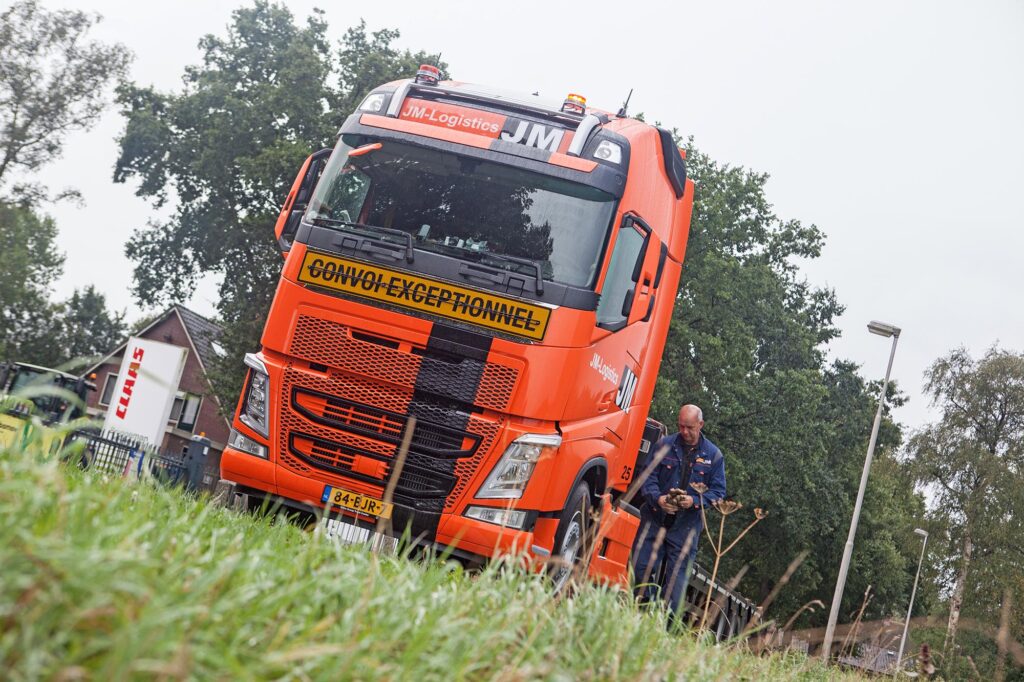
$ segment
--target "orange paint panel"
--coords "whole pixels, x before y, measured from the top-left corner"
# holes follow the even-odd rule
[[[602,495],[600,523],[590,564],[589,574],[592,578],[606,580],[611,583],[628,588],[628,571],[630,551],[641,519],[610,505],[610,495]]]
[[[351,469],[356,473],[384,480],[387,472],[387,466],[385,462],[362,456],[356,456]]]
[[[533,533],[509,529],[496,525],[460,516],[443,515],[438,530],[437,541],[443,545],[450,545],[486,558],[498,554],[527,551],[533,543]]]
[[[220,477],[237,483],[271,493],[276,493],[275,481],[276,467],[272,462],[227,447],[223,451],[220,462]]]
[[[458,144],[480,148],[488,148],[492,138],[479,134],[450,129],[446,127],[441,127],[415,121],[399,119],[371,114],[363,114],[360,118],[360,123],[367,126],[438,139]]]
[[[457,131],[496,139],[500,134],[507,117],[492,112],[444,103],[412,98],[408,98],[403,103],[399,118]]]
[[[580,158],[559,153],[553,153],[549,159],[549,163],[559,166],[588,173],[593,171],[596,167],[597,163],[593,161]]]
[[[568,149],[575,134],[575,131],[566,131],[561,140],[556,151],[559,154],[565,154]]]

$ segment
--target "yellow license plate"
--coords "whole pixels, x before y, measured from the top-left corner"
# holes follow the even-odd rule
[[[359,513],[387,519],[391,519],[393,505],[374,498],[341,489],[326,486],[321,501],[331,506],[338,506]]]

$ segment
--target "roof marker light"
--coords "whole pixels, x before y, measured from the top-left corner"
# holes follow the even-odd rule
[[[581,95],[573,93],[569,93],[561,106],[561,112],[571,113],[584,114],[586,109],[586,98]]]
[[[421,64],[414,80],[416,83],[430,85],[437,85],[440,79],[440,69],[435,66],[427,64]]]

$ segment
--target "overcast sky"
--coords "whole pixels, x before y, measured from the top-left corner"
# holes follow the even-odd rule
[[[866,332],[866,322],[877,318],[903,327],[893,375],[912,399],[895,417],[913,428],[934,417],[921,393],[921,375],[934,358],[962,344],[978,355],[993,343],[1024,351],[1024,269],[1018,263],[1024,251],[1024,2],[715,2],[711,3],[397,2],[354,3],[294,1],[286,3],[300,20],[322,5],[334,39],[363,17],[371,29],[400,28],[399,47],[442,52],[455,78],[555,97],[576,91],[600,108],[615,109],[633,87],[631,110],[676,127],[718,161],[771,173],[767,194],[779,216],[816,224],[828,237],[822,258],[801,266],[811,283],[834,288],[847,310],[839,322],[843,335],[829,347],[831,355],[860,363],[867,378],[883,375],[889,342]],[[40,179],[54,190],[70,185],[83,192],[86,206],[52,206],[67,264],[55,294],[62,297],[91,282],[133,320],[143,314],[129,294],[132,265],[123,255],[124,242],[155,213],[126,186],[111,182],[122,121],[113,110],[93,130],[70,137],[63,158],[47,168]],[[143,3],[120,0],[43,0],[48,9],[76,6],[105,16],[93,36],[126,44],[136,55],[131,78],[164,90],[179,90],[184,66],[200,61],[196,42],[206,33],[223,34],[238,1],[215,0]],[[216,286],[207,281],[187,304],[199,313],[215,314]]]

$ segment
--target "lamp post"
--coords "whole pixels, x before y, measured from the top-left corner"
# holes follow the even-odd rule
[[[893,676],[897,676],[902,668],[902,663],[909,626],[909,622],[911,615],[917,587],[929,534],[924,529],[916,528],[913,533],[923,537],[922,547],[911,595],[900,644],[897,660],[897,666]]]
[[[901,329],[888,323],[873,321],[868,324],[868,330],[873,334],[892,338],[892,344],[884,381],[880,392],[878,408],[875,416],[857,497],[852,517],[847,541],[844,550],[833,598],[828,622],[822,647],[823,660],[827,662],[830,658],[831,648],[852,554],[855,536],[881,421],[890,376],[897,344]]]

